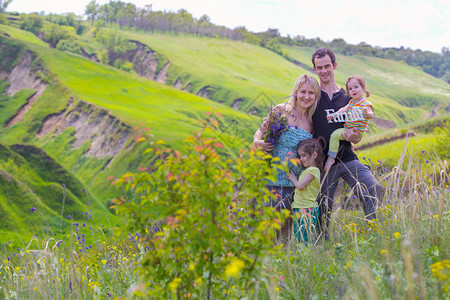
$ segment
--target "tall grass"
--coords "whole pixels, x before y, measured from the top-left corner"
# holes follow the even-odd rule
[[[346,189],[337,197],[330,228],[330,238],[306,247],[292,240],[288,245],[274,245],[273,255],[262,267],[259,294],[248,296],[265,299],[428,299],[444,299],[450,296],[449,224],[450,218],[448,165],[446,161],[436,161],[425,173],[423,166],[429,158],[422,155],[415,156],[402,156],[398,164],[407,168],[395,167],[390,170],[379,164],[372,167],[384,189],[383,203],[378,212],[378,221],[365,222],[363,213]],[[8,299],[96,299],[120,296],[144,296],[146,283],[141,282],[136,271],[146,250],[146,239],[138,234],[124,233],[114,226],[90,224],[84,215],[78,219],[73,218],[73,230],[61,239],[35,237],[16,246],[17,241],[3,243],[0,258],[0,297]],[[344,206],[345,199],[351,199],[351,205]]]
[[[338,205],[332,215],[330,240],[322,241],[316,246],[304,247],[292,242],[287,248],[278,247],[266,273],[267,278],[277,277],[278,283],[273,289],[277,289],[282,298],[291,299],[308,299],[312,298],[327,299],[333,298],[360,299],[448,299],[450,290],[449,230],[450,218],[448,165],[446,161],[435,162],[430,173],[424,173],[422,166],[429,157],[408,157],[406,169],[395,167],[391,170],[385,169],[381,164],[377,166],[380,182],[384,188],[384,203],[379,209],[377,222],[365,222],[362,210],[347,210],[343,205],[343,197],[338,201]],[[403,165],[403,155],[398,164]]]

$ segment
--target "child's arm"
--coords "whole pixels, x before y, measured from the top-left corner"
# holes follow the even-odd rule
[[[329,121],[335,118],[338,114],[346,112],[348,112],[350,106],[348,103],[347,105],[341,108],[337,111],[329,115],[327,115],[327,120]]]
[[[368,119],[372,119],[374,115],[373,112],[372,107],[368,105],[366,107],[365,105],[363,109],[362,110],[362,114]]]
[[[306,174],[302,180],[300,181],[299,182],[295,175],[291,170],[288,176],[287,176],[294,184],[297,189],[301,190],[305,188],[314,178],[315,177],[311,174]]]

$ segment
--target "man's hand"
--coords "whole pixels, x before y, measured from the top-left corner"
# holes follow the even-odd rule
[[[358,130],[355,128],[347,128],[349,129],[345,129],[345,131],[342,136],[343,136],[344,139],[354,144],[360,143],[361,139],[359,135],[359,130]]]

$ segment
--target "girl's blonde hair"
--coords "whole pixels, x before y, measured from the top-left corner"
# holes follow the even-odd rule
[[[306,112],[306,116],[310,122],[312,120],[312,116],[316,110],[321,93],[319,84],[317,80],[312,76],[306,74],[302,74],[297,80],[292,91],[290,99],[287,101],[286,110],[289,114],[296,108],[297,102],[297,92],[301,88],[303,84],[307,83],[313,88],[315,96],[315,100],[313,104],[308,108]]]
[[[349,77],[346,83],[346,91],[347,95],[349,95],[349,91],[348,86],[349,81],[352,80],[352,79],[357,81],[361,86],[363,88],[367,98],[368,97],[369,97],[371,93],[370,92],[366,87],[366,82],[363,76],[359,75],[353,75]]]

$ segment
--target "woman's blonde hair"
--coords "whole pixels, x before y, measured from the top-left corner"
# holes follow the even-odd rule
[[[297,94],[303,84],[307,83],[312,87],[315,95],[315,100],[313,104],[308,108],[306,112],[306,116],[310,122],[312,120],[312,116],[316,110],[321,93],[319,84],[317,80],[312,76],[306,74],[302,74],[296,81],[289,100],[287,102],[287,110],[290,114],[296,107],[297,103]]]
[[[349,77],[346,83],[346,91],[347,95],[349,95],[349,91],[348,86],[349,81],[353,79],[354,80],[355,80],[360,84],[364,91],[366,95],[366,97],[369,97],[371,93],[370,92],[366,87],[366,82],[364,77],[356,74]]]

